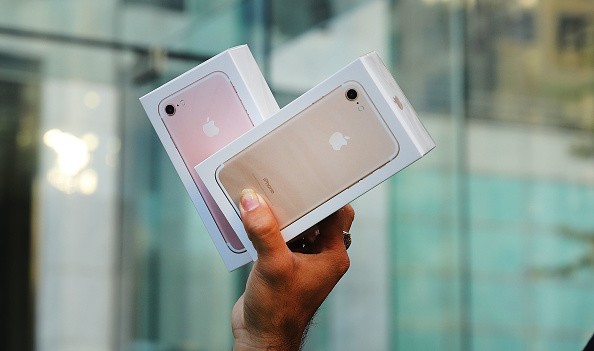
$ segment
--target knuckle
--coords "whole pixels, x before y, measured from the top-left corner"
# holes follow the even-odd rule
[[[336,270],[340,277],[341,277],[347,272],[350,267],[350,259],[347,253],[346,252],[338,258],[335,266]]]

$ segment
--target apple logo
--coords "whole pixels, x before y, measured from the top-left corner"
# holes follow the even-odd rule
[[[211,137],[218,135],[220,130],[215,124],[215,121],[210,120],[210,118],[207,118],[206,123],[204,123],[202,127],[203,131],[206,136]]]
[[[335,151],[339,151],[343,146],[347,145],[348,141],[351,137],[346,136],[339,132],[336,132],[331,135],[329,142],[331,146]]]

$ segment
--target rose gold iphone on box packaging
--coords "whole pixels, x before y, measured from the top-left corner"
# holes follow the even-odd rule
[[[159,106],[159,113],[176,148],[200,192],[222,235],[229,248],[235,252],[244,252],[245,248],[206,189],[194,168],[198,164],[217,151],[253,127],[252,123],[234,88],[227,75],[220,71],[212,73],[189,86],[164,99]]]
[[[228,269],[232,270],[252,260],[241,240],[207,189],[194,168],[198,164],[261,122],[267,117],[278,111],[278,107],[247,46],[241,46],[226,51],[218,55],[141,98],[142,103],[174,166],[202,219],[204,224]]]
[[[429,152],[435,145],[407,99],[377,55],[372,53],[360,58],[284,108],[278,113],[196,167],[201,178],[244,244],[248,241],[239,216],[238,206],[241,190],[251,188],[260,194],[271,207],[286,241],[291,240],[310,227]],[[248,248],[248,252],[256,259],[255,250]]]

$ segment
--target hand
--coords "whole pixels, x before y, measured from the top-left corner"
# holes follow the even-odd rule
[[[249,238],[258,253],[258,258],[249,276],[244,294],[237,301],[232,312],[232,326],[234,338],[234,350],[299,350],[306,330],[316,311],[348,269],[350,262],[343,240],[343,230],[348,232],[354,217],[354,210],[349,204],[319,223],[319,233],[307,248],[308,253],[292,252],[282,237],[276,220],[267,204],[262,197],[251,190],[243,190],[240,205],[241,216]]]

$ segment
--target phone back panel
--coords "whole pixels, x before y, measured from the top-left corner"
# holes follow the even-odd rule
[[[399,150],[398,142],[386,125],[361,85],[355,82],[347,82],[331,92],[289,120],[230,159],[218,169],[217,180],[236,210],[241,191],[246,188],[251,188],[263,195],[271,206],[279,224],[282,229],[323,203],[382,166],[396,156]],[[345,93],[350,89],[355,89],[358,93],[358,98],[352,101],[347,99]]]
[[[200,192],[220,231],[231,250],[238,252],[244,251],[243,245],[211,196],[194,168],[198,164],[232,141],[253,127],[252,123],[229,78],[223,72],[214,72],[163,100],[159,105],[159,113],[168,132]],[[167,114],[165,109],[168,104],[175,107],[175,113],[171,115]]]

